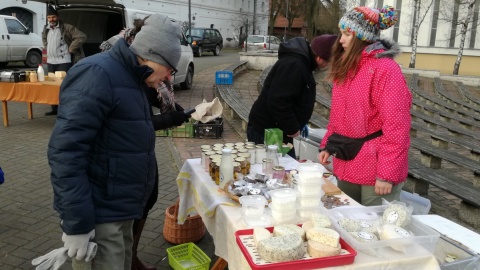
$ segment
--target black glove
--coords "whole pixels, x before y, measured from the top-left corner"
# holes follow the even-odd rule
[[[171,116],[173,124],[174,124],[177,126],[181,126],[184,122],[187,123],[188,123],[190,117],[191,116],[186,114],[182,111],[172,111],[168,113]]]
[[[175,102],[175,110],[178,111],[184,111],[184,108],[182,106]]]

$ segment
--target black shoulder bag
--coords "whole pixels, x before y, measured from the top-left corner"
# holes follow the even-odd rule
[[[352,138],[348,137],[335,133],[329,136],[325,149],[328,152],[332,155],[335,155],[335,157],[346,161],[353,160],[359,152],[366,141],[370,140],[383,135],[382,129],[362,138]]]

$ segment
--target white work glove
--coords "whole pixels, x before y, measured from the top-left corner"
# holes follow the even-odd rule
[[[86,257],[85,256],[87,253],[89,241],[95,237],[95,231],[93,228],[93,230],[86,234],[70,235],[63,233],[62,238],[63,243],[64,241],[64,247],[68,249],[67,255],[72,258],[74,257],[78,260],[82,260]]]
[[[39,257],[32,260],[32,265],[36,266],[35,270],[58,270],[60,266],[64,264],[68,258],[67,253],[68,249],[65,247],[64,247],[53,250],[47,254]],[[88,262],[92,260],[95,257],[97,249],[97,244],[93,242],[88,242],[87,252],[85,257],[85,261]]]
[[[65,263],[68,257],[67,254],[67,248],[63,247],[61,248],[55,249],[50,252],[47,254],[39,257],[32,260],[32,265],[36,266],[35,270],[51,270],[49,269],[55,270],[59,269],[59,267]]]

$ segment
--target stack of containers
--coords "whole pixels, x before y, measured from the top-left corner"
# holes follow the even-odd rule
[[[321,211],[322,205],[321,199],[324,194],[322,187],[324,183],[323,176],[325,169],[321,164],[315,163],[302,163],[297,166],[298,176],[296,179],[297,183],[296,188],[298,190],[299,196],[297,200],[297,212],[299,217],[302,222],[311,217],[310,216],[314,213],[318,213]]]
[[[277,189],[269,191],[269,195],[271,196],[271,202],[269,206],[275,224],[278,224],[290,222],[294,222],[296,218],[296,202],[298,195],[297,191],[291,188],[280,188],[282,189]]]

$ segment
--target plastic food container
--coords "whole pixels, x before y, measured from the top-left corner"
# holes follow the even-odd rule
[[[389,206],[385,205],[380,206],[364,207],[362,206],[340,207],[328,210],[328,214],[332,221],[334,228],[341,236],[349,244],[358,251],[362,251],[370,255],[381,257],[387,256],[382,251],[386,248],[392,250],[391,246],[404,251],[400,254],[412,255],[433,254],[437,242],[440,236],[439,233],[428,226],[413,218],[410,224],[405,227],[406,230],[412,232],[414,236],[410,237],[392,239],[369,242],[361,242],[357,240],[349,233],[338,224],[339,219],[343,218],[358,219],[376,219],[382,216],[384,211]]]
[[[269,195],[271,196],[271,203],[275,208],[279,208],[279,209],[284,207],[288,208],[289,207],[295,207],[296,200],[299,194],[296,190],[289,188],[281,188],[283,189],[278,189],[269,191]]]
[[[277,211],[272,209],[271,212],[271,214],[274,220],[277,224],[279,223],[283,223],[289,221],[294,221],[296,218],[296,209],[287,211]]]
[[[413,206],[413,213],[411,214],[418,215],[427,215],[431,207],[431,203],[429,199],[420,196],[406,191],[401,191],[400,196],[400,201],[406,203],[408,207],[409,206]]]
[[[322,189],[322,185],[321,183],[307,184],[297,183],[297,185],[296,187],[301,196],[319,196],[319,197],[323,196],[324,192]]]
[[[265,210],[265,205],[267,205],[267,201],[265,197],[261,195],[248,195],[244,196],[240,196],[239,201],[242,205],[242,213],[246,216],[260,216],[264,214]]]
[[[210,265],[211,259],[197,246],[193,243],[187,243],[167,248],[167,251],[169,264],[173,269],[178,270],[190,269],[203,270],[208,270]]]
[[[323,189],[320,195],[312,195],[310,196],[302,195],[297,198],[297,206],[300,207],[319,207],[322,205],[321,198],[323,195]]]
[[[327,171],[326,170],[321,164],[315,163],[302,163],[297,165],[298,176],[297,181],[298,183],[309,184],[320,184],[320,187],[323,183],[323,173]]]

